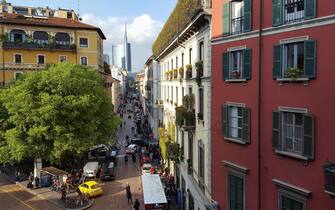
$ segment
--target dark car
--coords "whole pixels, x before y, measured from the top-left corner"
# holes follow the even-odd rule
[[[101,171],[100,179],[104,181],[113,180],[115,179],[115,166],[114,162],[110,161],[112,162],[107,162],[104,166]]]
[[[137,139],[132,139],[130,143],[130,144],[134,144],[142,147],[148,146],[148,144],[145,140],[141,139],[139,139],[135,138]]]

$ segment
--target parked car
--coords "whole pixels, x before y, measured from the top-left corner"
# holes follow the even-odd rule
[[[142,173],[143,175],[148,174],[150,174],[150,170],[152,167],[153,166],[149,163],[145,163],[147,164],[143,164],[142,169]]]
[[[90,181],[86,182],[82,183],[84,184],[79,185],[79,188],[80,192],[90,198],[91,197],[99,196],[99,195],[103,194],[103,191],[99,184],[95,181]]]
[[[100,158],[105,158],[105,157],[109,151],[109,149],[106,145],[102,144],[94,146],[90,149],[89,154],[89,159]]]
[[[137,145],[133,144],[131,144],[127,147],[126,152],[128,154],[132,154],[136,153],[137,149]]]
[[[91,178],[95,178],[97,176],[99,169],[99,162],[95,161],[91,161],[93,162],[87,162],[83,168],[83,175],[86,177]]]
[[[148,143],[143,139],[139,138],[135,138],[131,140],[130,144],[135,144],[141,147],[149,146],[148,145]]]
[[[115,165],[116,167],[117,163],[117,155],[116,151],[111,151],[107,157],[106,155],[106,162],[113,162]]]
[[[105,181],[106,180],[114,180],[115,178],[115,166],[114,162],[110,161],[112,162],[107,162],[104,166],[101,171],[101,174],[100,179]]]

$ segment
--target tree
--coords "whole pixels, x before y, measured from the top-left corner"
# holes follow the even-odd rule
[[[6,151],[10,161],[20,161],[27,158],[41,158],[49,160],[53,162],[58,161],[63,157],[69,153],[79,157],[89,150],[93,145],[113,143],[120,120],[113,112],[113,105],[105,90],[101,76],[93,69],[79,65],[64,63],[53,65],[46,70],[32,73],[11,84],[9,88],[1,91],[1,103],[5,109],[2,113],[0,105],[0,122],[6,122],[1,143],[0,156],[0,160],[5,158],[2,151]]]

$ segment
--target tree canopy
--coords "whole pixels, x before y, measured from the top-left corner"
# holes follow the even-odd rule
[[[20,161],[27,158],[44,158],[53,162],[59,160],[66,154],[70,153],[80,157],[94,145],[102,143],[106,144],[113,143],[120,120],[113,112],[113,106],[109,97],[103,85],[102,77],[96,71],[87,67],[66,63],[54,65],[45,70],[29,74],[21,79],[14,82],[6,89],[1,90],[0,97],[0,161],[4,162],[15,161]]]

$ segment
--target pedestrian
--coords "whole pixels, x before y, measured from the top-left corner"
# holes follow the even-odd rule
[[[21,172],[17,171],[15,173],[15,180],[17,184],[20,180],[20,173]]]
[[[128,203],[129,205],[129,200],[131,204],[132,202],[132,195],[129,183],[127,183],[126,190],[126,194]]]
[[[135,210],[139,210],[140,204],[138,199],[136,199],[133,207],[134,209]]]
[[[125,158],[125,165],[126,165],[128,161],[128,157],[126,153]]]

